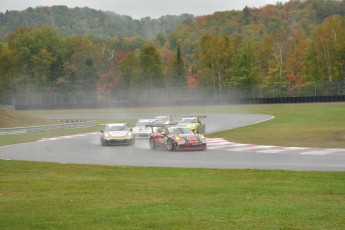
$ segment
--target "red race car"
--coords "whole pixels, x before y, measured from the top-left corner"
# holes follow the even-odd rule
[[[151,134],[149,141],[151,149],[154,149],[158,147],[165,148],[170,151],[175,150],[206,150],[207,146],[206,138],[201,134],[194,133],[193,131],[185,127],[177,126],[159,126],[156,131]]]

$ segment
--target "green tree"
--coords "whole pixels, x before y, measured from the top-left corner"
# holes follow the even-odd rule
[[[0,43],[0,96],[3,96],[12,89],[13,85],[12,84],[12,79],[14,75],[15,71],[15,62],[14,55],[11,51],[8,46],[8,43]]]
[[[250,15],[251,13],[249,8],[247,7],[249,6],[245,6],[242,11],[242,21],[243,25],[248,25],[250,22]]]
[[[231,85],[240,86],[249,86],[254,85],[258,83],[259,63],[256,56],[255,49],[252,43],[253,42],[246,42],[242,44],[242,46],[238,51],[234,59],[234,63],[232,71],[231,84]]]
[[[70,85],[66,88],[77,90],[89,90],[93,91],[97,89],[96,88],[97,82],[99,78],[97,73],[102,69],[103,63],[108,57],[106,57],[101,53],[103,52],[102,45],[94,41],[93,37],[87,36],[76,36],[68,38],[65,42],[64,52],[65,56],[64,61],[64,68],[68,67],[64,71],[65,75],[63,76],[66,80],[66,84]]]
[[[140,62],[141,74],[140,85],[143,87],[160,87],[164,86],[163,72],[163,68],[161,56],[160,55],[156,49],[151,43],[146,43],[140,50]]]
[[[59,77],[63,68],[61,62],[61,58],[62,43],[60,35],[53,29],[47,26],[34,29],[22,29],[18,30],[14,33],[9,35],[9,47],[14,52],[18,66],[18,72],[16,80],[16,87],[22,90],[39,88],[48,90],[54,87],[55,80]]]
[[[170,79],[169,83],[170,81],[171,86],[178,86],[176,87],[186,86],[187,77],[187,73],[184,61],[182,57],[180,48],[179,43],[177,46],[176,55],[173,57],[170,65],[167,72]]]
[[[272,67],[270,63],[273,56],[274,42],[273,37],[269,35],[266,35],[260,40],[258,44],[257,57],[260,61],[259,66],[260,64],[260,73],[259,77],[261,83],[267,84],[271,83],[269,78],[269,74]]]
[[[127,55],[124,59],[119,62],[119,66],[120,74],[123,84],[124,89],[129,89],[138,88],[139,84],[139,70],[140,72],[139,65],[139,59],[134,51],[127,54]]]

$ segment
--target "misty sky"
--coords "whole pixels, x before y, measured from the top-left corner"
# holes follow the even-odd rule
[[[98,10],[107,11],[111,11],[123,15],[128,15],[135,19],[139,19],[145,17],[158,18],[164,15],[179,15],[185,13],[196,15],[194,16],[211,14],[217,11],[236,10],[242,10],[246,5],[249,7],[261,7],[267,4],[274,4],[279,0],[1,0],[0,7],[0,12],[6,12],[6,10],[18,10],[20,11],[30,7],[34,8],[40,6],[66,5],[70,8],[79,7],[87,7]],[[278,1],[281,2],[287,2],[285,1]]]

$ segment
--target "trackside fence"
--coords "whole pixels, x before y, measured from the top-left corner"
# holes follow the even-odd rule
[[[169,104],[188,104],[201,101],[233,103],[274,103],[302,102],[306,101],[310,102],[324,101],[342,101],[345,94],[345,81],[343,82],[333,82],[320,84],[316,83],[302,85],[304,86],[294,87],[290,85],[279,84],[271,85],[258,85],[247,87],[224,86],[220,88],[218,87],[195,87],[191,88],[181,87],[171,87],[148,89],[116,90],[109,92],[99,92],[81,91],[77,92],[19,93],[14,96],[5,96],[0,103],[15,105],[17,109],[34,108],[61,108],[118,106],[139,105],[147,103],[152,104],[163,104],[169,102]]]

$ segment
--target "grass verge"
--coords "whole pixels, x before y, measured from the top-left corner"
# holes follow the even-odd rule
[[[300,172],[260,170],[220,170],[120,167],[83,165],[71,165],[14,161],[0,161],[0,229],[7,229],[199,229],[345,229],[345,174],[334,172]]]
[[[252,105],[242,107],[246,113],[254,113],[272,115],[276,118],[271,120],[257,124],[226,131],[215,133],[208,136],[213,137],[223,137],[228,140],[234,142],[267,145],[304,147],[339,148],[345,148],[345,103],[320,103],[318,104],[298,104],[276,105],[262,105],[258,106]],[[222,108],[223,112],[230,112],[231,108]],[[241,107],[233,109],[233,112],[240,112]]]

